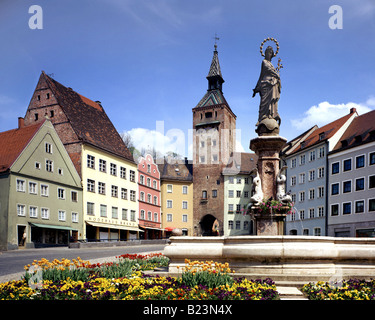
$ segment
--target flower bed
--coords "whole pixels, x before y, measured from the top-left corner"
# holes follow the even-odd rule
[[[339,283],[332,283],[324,282],[320,281],[316,283],[309,283],[303,286],[302,291],[307,295],[310,300],[375,300],[375,280],[365,281],[367,280],[349,279],[351,280],[346,280]]]
[[[0,299],[15,300],[133,300],[171,300],[267,300],[278,299],[278,294],[272,279],[262,280],[248,280],[244,278],[233,278],[232,272],[227,264],[221,264],[208,261],[204,263],[186,260],[186,266],[180,277],[165,277],[145,275],[140,270],[152,266],[165,264],[167,258],[159,254],[151,256],[142,256],[126,255],[118,257],[118,262],[107,264],[91,264],[80,259],[70,261],[66,259],[50,262],[44,259],[34,262],[33,266],[38,268],[38,272],[31,272],[31,266],[26,266],[25,279],[18,281],[11,281],[0,284]],[[43,279],[38,283],[33,283],[33,277],[38,273],[43,275]],[[127,273],[126,276],[112,277],[117,273]],[[131,270],[130,275],[128,269],[129,265]]]

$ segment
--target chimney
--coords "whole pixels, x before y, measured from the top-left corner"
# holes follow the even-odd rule
[[[24,118],[22,117],[18,117],[18,129],[20,129],[24,127],[25,126],[24,123]]]
[[[355,113],[356,112],[356,108],[351,108],[350,110],[350,114]]]

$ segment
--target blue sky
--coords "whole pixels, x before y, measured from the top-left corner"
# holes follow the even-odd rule
[[[0,132],[17,127],[17,118],[24,115],[42,69],[66,86],[93,100],[100,100],[108,115],[119,132],[129,131],[139,147],[152,144],[153,140],[164,141],[166,150],[188,153],[188,133],[192,126],[192,110],[207,91],[207,76],[212,57],[215,32],[220,38],[218,44],[219,58],[224,79],[223,93],[237,117],[237,128],[241,133],[240,145],[248,152],[249,140],[257,136],[254,132],[260,97],[252,98],[252,90],[258,80],[262,58],[259,53],[259,45],[265,37],[275,37],[280,43],[280,55],[284,67],[281,71],[282,88],[279,110],[282,120],[280,135],[290,140],[315,124],[323,125],[349,112],[350,107],[356,107],[360,114],[375,109],[375,15],[375,0],[308,0],[260,1],[238,0],[114,0],[45,1],[2,0],[0,4],[0,37],[2,45],[0,56]],[[31,16],[28,11],[32,4],[40,5],[43,10],[43,29],[30,30],[28,23]],[[332,15],[328,12],[330,5],[340,5],[343,11],[343,28],[332,30],[327,23]],[[156,132],[157,121],[162,121],[163,133]]]

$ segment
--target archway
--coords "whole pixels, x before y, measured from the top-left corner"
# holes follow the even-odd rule
[[[201,232],[202,232],[202,236],[215,236],[218,234],[214,232],[213,231],[213,225],[217,218],[210,214],[206,214],[208,215],[203,216],[200,222]]]

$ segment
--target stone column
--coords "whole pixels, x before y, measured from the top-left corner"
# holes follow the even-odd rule
[[[287,141],[288,140],[277,135],[272,135],[268,136],[260,136],[250,141],[250,149],[254,151],[258,156],[258,163],[257,161],[258,170],[262,185],[262,190],[264,195],[264,199],[268,199],[272,197],[275,201],[277,198],[277,191],[276,178],[279,172],[279,163],[280,161],[279,154]],[[256,208],[252,207],[252,214],[255,219],[255,228],[258,235],[283,235],[284,223],[286,213],[275,214],[271,212],[269,213],[261,213],[257,212]]]

